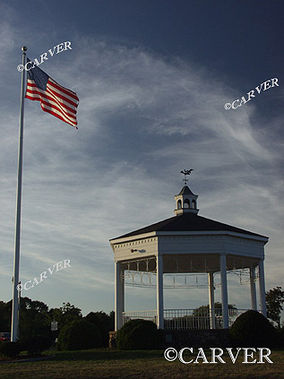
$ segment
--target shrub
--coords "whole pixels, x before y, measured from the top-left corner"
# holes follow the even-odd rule
[[[274,346],[277,340],[276,331],[274,327],[270,323],[267,318],[258,312],[257,311],[249,310],[238,317],[232,326],[230,330],[230,335],[234,344],[243,347],[264,347]]]
[[[0,345],[0,353],[6,357],[13,358],[17,357],[20,353],[22,350],[22,346],[20,342],[1,342]]]
[[[136,320],[132,320],[126,323],[117,333],[117,344],[118,348],[123,349],[152,349],[159,348],[161,344],[161,331],[157,330],[156,324],[151,321],[138,319]]]
[[[145,320],[139,319],[134,319],[136,320],[131,320],[125,323],[121,329],[117,331],[116,340],[117,347],[121,348],[122,350],[128,343],[128,336],[132,329],[133,329],[142,322]]]
[[[46,350],[51,346],[52,342],[52,338],[49,337],[44,335],[40,335],[38,336],[34,336],[22,341],[23,350],[27,350],[30,355],[39,354]]]
[[[95,325],[83,319],[73,321],[65,325],[61,330],[59,334],[58,341],[58,348],[61,350],[73,350],[88,349],[96,347],[100,347],[102,344],[102,339],[100,331]]]
[[[114,329],[114,327],[112,318],[104,312],[100,311],[101,312],[90,312],[85,318],[87,321],[92,323],[98,327],[101,333],[102,337],[102,345],[104,346],[108,346],[109,338],[109,331],[115,330]]]
[[[277,329],[278,339],[278,346],[276,346],[283,349],[284,347],[284,326],[281,326],[283,327],[279,329],[279,328]]]

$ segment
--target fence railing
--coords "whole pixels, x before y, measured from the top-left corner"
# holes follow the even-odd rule
[[[156,312],[156,310],[147,310],[145,311],[137,311],[127,312],[123,312],[123,325],[128,321],[135,319],[141,319],[153,321],[155,324],[157,319]]]
[[[214,323],[211,317],[214,315],[216,329],[223,329],[223,323],[222,308],[215,308],[210,318],[210,313],[208,307],[203,309],[164,309],[164,329],[210,329]],[[156,310],[149,310],[145,311],[123,312],[123,324],[128,321],[134,319],[141,319],[150,320],[156,323],[157,317]],[[238,309],[232,308],[228,309],[229,321],[229,326],[231,326],[238,316],[243,313],[247,311],[247,309]]]

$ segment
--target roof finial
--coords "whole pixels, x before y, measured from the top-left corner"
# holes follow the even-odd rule
[[[193,169],[185,169],[180,172],[180,173],[184,174],[184,178],[183,180],[186,186],[188,181],[187,175],[188,176],[192,173]]]

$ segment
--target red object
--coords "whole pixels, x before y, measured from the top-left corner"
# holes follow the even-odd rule
[[[60,119],[70,125],[77,127],[77,120],[76,116],[79,99],[76,93],[60,85],[46,73],[37,67],[36,66],[28,71],[28,76],[26,93],[25,97],[31,100],[39,101],[43,111],[47,112]]]

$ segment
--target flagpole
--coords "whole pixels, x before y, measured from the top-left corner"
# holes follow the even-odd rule
[[[21,206],[22,184],[23,151],[23,138],[24,116],[24,108],[25,86],[25,71],[24,67],[26,63],[26,53],[27,49],[24,45],[22,48],[22,64],[21,87],[20,107],[19,130],[18,164],[17,198],[16,203],[16,215],[15,238],[14,264],[13,279],[13,289],[12,308],[11,331],[11,341],[16,342],[19,337],[19,295],[17,287],[19,283],[19,273],[20,251],[20,240],[21,218]]]

